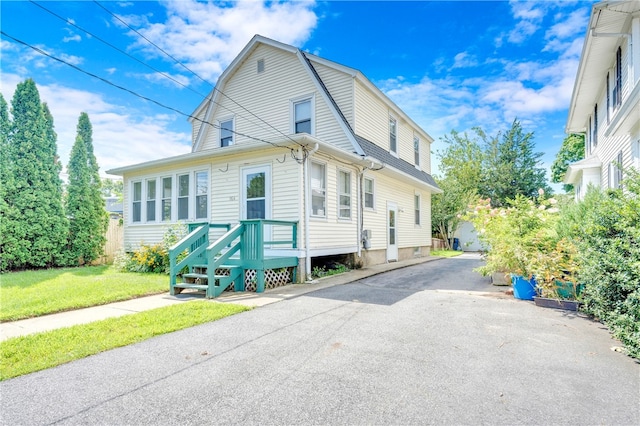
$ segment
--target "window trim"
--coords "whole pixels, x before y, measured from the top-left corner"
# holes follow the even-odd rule
[[[235,143],[235,116],[230,116],[232,117],[225,118],[218,120],[218,147],[222,148],[234,145]],[[223,123],[226,123],[230,121],[231,123],[231,134],[229,143],[227,145],[223,145],[223,140],[222,133],[223,129],[222,127]],[[227,139],[227,137],[223,139]]]
[[[398,138],[399,131],[398,124],[398,120],[394,117],[390,115],[388,124],[389,144],[389,152],[393,155],[397,157],[398,155],[398,142],[399,136]],[[395,125],[392,127],[392,123]],[[395,130],[392,132],[392,128]],[[392,139],[394,143],[392,144]]]
[[[316,131],[315,126],[315,95],[312,94],[290,99],[290,106],[291,134],[296,134],[296,105],[307,102],[311,103],[310,104],[310,135],[314,136]]]
[[[145,179],[145,222],[150,223],[154,223],[158,222],[157,217],[158,217],[157,213],[158,205],[157,201],[158,189],[157,184],[158,178],[156,177]],[[154,189],[154,198],[152,199],[149,198],[149,185],[152,181],[155,188]],[[153,214],[153,219],[149,218],[150,211],[149,206],[150,201],[153,203],[153,208],[151,211]]]
[[[414,193],[414,226],[417,227],[421,227],[422,223],[422,198],[420,193]]]
[[[592,140],[594,150],[596,147],[597,149],[598,141],[598,104],[596,103],[594,107],[593,120],[593,135]]]
[[[127,223],[131,225],[164,225],[182,222],[192,222],[209,221],[211,217],[211,203],[212,197],[211,178],[211,168],[206,167],[194,169],[181,169],[172,172],[137,176],[128,179],[130,192],[127,196],[127,208],[129,209]],[[206,173],[207,179],[207,191],[206,195],[207,217],[196,217],[196,177],[198,173]],[[155,220],[147,220],[147,183],[151,181],[156,181],[155,208]],[[189,175],[188,197],[178,197],[179,187],[178,182],[179,176]],[[187,218],[178,219],[178,198],[187,198]],[[164,179],[171,179],[171,195],[168,199],[164,197]],[[165,220],[163,205],[164,200],[170,200],[170,218]],[[140,203],[140,220],[134,222],[134,203]],[[134,201],[135,184],[140,184],[140,200]]]
[[[418,135],[414,134],[413,138],[414,150],[414,164],[416,168],[416,169],[420,170],[421,168],[421,164],[420,157],[421,153],[420,144],[420,139]]]
[[[621,46],[618,46],[616,53],[616,59],[614,68],[615,80],[614,88],[613,93],[613,110],[615,111],[621,106],[622,102],[622,51]]]
[[[376,206],[375,184],[375,180],[374,178],[365,176],[363,179],[363,203],[364,209],[372,211],[376,210],[375,206]],[[366,197],[367,193],[366,188],[366,182],[367,180],[371,181],[372,185],[371,197],[373,206],[369,208],[366,204]]]
[[[194,178],[194,183],[193,206],[194,212],[193,216],[196,221],[199,220],[208,219],[210,215],[209,216],[210,204],[210,193],[209,189],[211,184],[210,174],[208,170],[200,169],[202,170],[194,170],[193,174]],[[206,184],[206,191],[204,195],[198,195],[198,175],[203,173],[205,174]],[[203,196],[205,197],[205,205],[206,211],[204,217],[198,217],[198,198]]]
[[[338,220],[343,221],[351,221],[353,217],[353,206],[352,175],[351,171],[341,168],[337,168],[337,192],[336,190],[337,197],[337,216]],[[349,201],[349,216],[345,217],[341,215],[342,211],[341,197],[348,197]],[[349,178],[348,187],[349,193],[342,193],[342,184],[341,180],[342,173],[346,174]]]
[[[313,172],[313,166],[309,167],[311,168],[309,175],[310,176],[309,183],[309,193],[311,197],[310,201],[311,206],[310,217],[314,218],[325,219],[327,218],[327,174],[328,168],[326,162],[311,160],[310,163],[311,165],[315,164],[323,167],[324,171],[324,175],[323,179],[324,187],[323,189],[324,193],[324,212],[322,215],[314,214],[313,203]]]

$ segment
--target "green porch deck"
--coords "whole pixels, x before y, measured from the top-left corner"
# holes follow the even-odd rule
[[[242,221],[232,228],[229,224],[202,223],[190,225],[190,233],[170,249],[170,294],[174,295],[179,293],[184,289],[193,289],[205,291],[207,298],[213,298],[219,295],[233,283],[235,291],[244,291],[244,275],[247,270],[256,270],[256,292],[264,292],[265,282],[265,271],[283,268],[293,268],[292,281],[296,281],[298,257],[288,255],[274,255],[276,246],[291,250],[297,249],[297,222],[258,219]],[[213,243],[209,243],[209,232],[211,228],[223,229],[227,231]],[[265,240],[265,227],[269,227],[269,233],[279,235],[278,239]],[[270,254],[266,255],[265,250],[270,250]],[[178,283],[179,275],[183,281]]]

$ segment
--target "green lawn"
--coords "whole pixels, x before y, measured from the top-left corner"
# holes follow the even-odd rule
[[[14,377],[49,368],[111,349],[139,342],[152,337],[212,321],[248,310],[248,307],[231,304],[225,304],[209,301],[192,301],[139,313],[51,331],[9,339],[0,343],[0,381]]]
[[[429,253],[433,256],[444,257],[454,257],[463,254],[463,252],[462,251],[444,250],[434,250]]]
[[[14,272],[0,275],[0,321],[10,321],[103,304],[148,295],[167,292],[169,288],[169,279],[168,275],[119,272],[109,266],[91,266],[93,267],[70,268]]]

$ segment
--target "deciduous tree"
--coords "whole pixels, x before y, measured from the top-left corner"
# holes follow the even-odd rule
[[[584,135],[576,134],[571,134],[564,139],[561,147],[551,167],[551,172],[552,182],[557,183],[562,182],[568,168],[569,164],[580,160],[584,158],[585,150],[585,142]],[[566,184],[562,186],[566,192],[573,192],[573,185],[569,184]]]

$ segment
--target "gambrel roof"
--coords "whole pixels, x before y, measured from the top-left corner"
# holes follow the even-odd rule
[[[320,95],[326,103],[353,149],[347,154],[356,154],[364,160],[369,157],[384,165],[411,177],[428,186],[434,192],[441,192],[431,175],[418,169],[413,165],[402,159],[394,156],[374,143],[356,134],[349,122],[333,97],[313,64],[314,62],[346,74],[353,78],[357,79],[383,102],[398,116],[408,123],[421,134],[424,139],[430,143],[434,140],[419,126],[359,71],[305,52],[294,47],[256,34],[219,78],[216,87],[206,99],[197,107],[192,116],[196,117],[205,112],[204,122],[211,122],[220,94],[224,92],[226,84],[234,73],[261,43],[290,53],[297,57],[315,85]],[[213,128],[209,125],[202,125],[195,138],[193,152],[200,150],[207,133]]]

